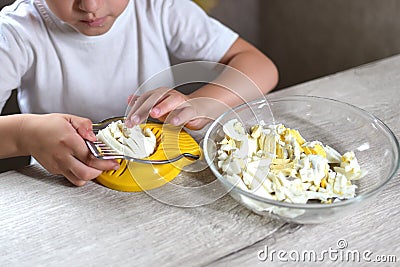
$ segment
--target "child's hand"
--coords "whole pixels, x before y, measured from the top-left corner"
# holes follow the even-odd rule
[[[90,120],[72,115],[60,114],[49,114],[47,115],[29,115],[23,119],[21,125],[21,147],[25,147],[28,151],[27,152],[31,155],[51,173],[64,175],[69,181],[78,186],[82,186],[88,181],[95,178],[104,170],[108,170],[115,169],[119,167],[118,163],[112,160],[100,160],[92,156],[83,139],[84,138],[92,141],[97,140],[92,130],[92,124]]]
[[[200,129],[209,122],[209,118],[207,118],[204,112],[200,112],[203,100],[199,98],[197,99],[191,99],[190,97],[172,89],[163,87],[144,93],[141,97],[133,96],[129,98],[131,109],[127,117],[126,122],[128,127],[142,123],[149,115],[153,118],[158,119],[161,121],[169,123],[176,126],[183,125],[190,129]]]

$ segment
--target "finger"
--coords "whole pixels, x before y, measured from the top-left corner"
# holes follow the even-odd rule
[[[101,171],[93,169],[89,167],[88,166],[86,171],[84,166],[78,166],[83,164],[78,161],[78,160],[71,155],[65,159],[64,164],[60,167],[61,174],[65,176],[70,182],[77,186],[82,186],[84,185],[90,180],[99,176],[101,172]],[[77,171],[77,167],[82,167],[82,169]],[[82,171],[86,173],[81,173]]]
[[[170,112],[168,116],[165,121],[166,122],[171,124],[175,126],[178,126],[186,124],[188,122],[193,119],[197,116],[197,112],[190,106],[186,107],[184,107],[180,109],[176,109]]]
[[[138,95],[129,95],[128,98],[128,106],[131,106],[132,108],[133,105],[139,97]]]
[[[183,125],[187,128],[191,130],[199,130],[201,129],[213,120],[209,119],[211,118],[197,118],[199,119],[194,119],[190,121]]]
[[[80,180],[87,181],[89,181],[98,177],[102,172],[103,171],[93,168],[89,167],[84,164],[78,160],[75,160],[74,165],[73,163],[70,170],[73,175]]]
[[[63,166],[68,166],[68,168],[62,171],[62,174],[70,181],[75,185],[80,186],[82,186],[86,184],[86,182],[96,178],[101,174],[103,170],[96,168],[91,167],[85,164],[78,159],[72,156],[66,161],[67,163]]]
[[[93,168],[88,166],[76,158],[72,156],[68,159],[68,164],[65,165],[69,167],[68,168],[64,170],[64,173],[69,180],[74,180],[72,181],[76,182],[80,180],[84,181],[88,181],[97,178],[102,172],[103,171],[95,168]]]
[[[96,141],[96,137],[93,131],[93,128],[92,123],[89,119],[71,115],[66,115],[68,120],[76,131],[77,131],[82,138],[92,141]]]
[[[131,122],[135,124],[137,124],[137,118],[132,118],[137,110],[141,107],[148,97],[150,97],[150,96],[149,92],[147,92],[142,95],[137,97],[134,101],[130,101],[129,108],[130,106],[130,109],[126,118],[126,123],[130,123]]]
[[[171,89],[169,88],[160,88],[144,94],[136,100],[129,112],[126,121],[128,127],[139,124],[149,115],[150,111],[154,106],[156,104],[164,98]]]
[[[67,170],[69,171],[65,171],[65,173],[63,175],[73,184],[77,186],[83,186],[88,182],[79,178],[74,174],[71,171]]]
[[[159,93],[155,93],[152,95],[146,94],[136,100],[137,101],[133,104],[131,109],[127,118],[127,121],[133,123],[131,124],[135,125],[139,124],[145,120],[145,119],[149,114],[154,105],[164,97],[164,93],[158,92]]]
[[[97,140],[97,138],[92,129],[83,129],[81,128],[77,130],[81,137],[88,140],[93,142]]]
[[[86,165],[90,167],[94,168],[98,170],[104,171],[111,170],[118,170],[120,167],[120,163],[119,165],[118,161],[114,160],[97,159],[97,158],[90,154],[86,159],[82,160],[81,161]]]
[[[186,102],[187,98],[182,94],[178,93],[170,93],[161,101],[160,101],[152,108],[150,112],[150,116],[154,118],[158,118],[165,115],[170,112],[176,109]]]
[[[70,146],[72,150],[72,156],[87,167],[93,168],[100,171],[111,170],[117,170],[119,167],[119,163],[115,160],[106,160],[98,159],[92,155],[82,139],[78,136],[77,134],[75,138],[71,138],[70,142]],[[78,169],[83,167],[75,164],[78,164],[72,160],[71,165],[76,166]]]

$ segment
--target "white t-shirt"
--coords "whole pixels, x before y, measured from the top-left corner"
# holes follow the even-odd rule
[[[13,4],[0,12],[0,110],[8,98],[12,89],[18,88],[18,100],[22,112],[39,114],[57,112],[73,114],[89,118],[94,122],[109,117],[125,115],[128,96],[134,93],[136,88],[153,75],[171,66],[169,54],[184,61],[201,60],[218,62],[238,37],[236,33],[210,17],[190,0],[131,0],[110,31],[100,36],[85,36],[57,18],[47,7],[45,0],[18,0]]]

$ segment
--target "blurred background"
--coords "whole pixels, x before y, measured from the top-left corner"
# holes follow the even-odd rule
[[[280,82],[275,90],[280,90],[290,86],[390,56],[400,53],[400,1],[396,0],[331,0],[327,1],[315,0],[196,0],[208,13],[236,31],[243,37],[269,56],[277,65],[280,72]],[[27,158],[0,160],[0,172],[18,167],[27,164]],[[10,114],[19,112],[14,93],[12,97],[1,114]],[[12,0],[0,0],[0,8],[14,1]]]
[[[396,54],[400,52],[400,1],[396,0],[331,0],[327,1],[315,0],[216,0],[214,8],[209,13],[231,27],[270,57],[278,66],[280,73],[279,89],[357,66]]]

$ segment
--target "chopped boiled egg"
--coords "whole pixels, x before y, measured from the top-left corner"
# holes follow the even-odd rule
[[[138,125],[131,128],[126,128],[121,120],[110,123],[106,128],[99,131],[96,137],[101,141],[117,152],[122,154],[136,158],[143,158],[147,157],[153,153],[155,149],[156,145],[156,138],[153,132],[148,128],[142,128]]]
[[[267,125],[263,123],[251,126],[248,133],[239,120],[233,119],[222,126],[226,137],[219,143],[218,156],[218,166],[227,180],[243,189],[265,198],[292,203],[306,203],[311,200],[317,200],[323,203],[330,203],[344,199],[354,198],[357,186],[352,183],[353,180],[359,179],[365,174],[360,167],[353,151],[349,151],[342,155],[333,148],[323,144],[319,141],[306,141],[297,130],[288,128],[282,124],[274,125]],[[254,201],[251,206],[257,205]]]

